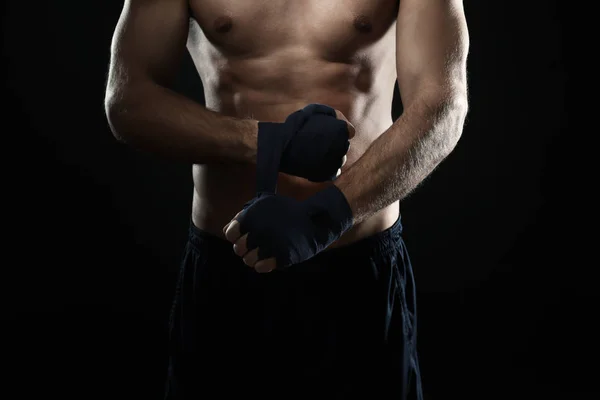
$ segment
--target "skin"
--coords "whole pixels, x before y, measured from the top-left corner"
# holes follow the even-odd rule
[[[128,0],[125,5],[114,36],[105,105],[109,122],[116,137],[138,148],[193,163],[194,190],[192,220],[196,226],[234,243],[234,251],[260,273],[275,269],[274,259],[257,260],[258,248],[248,252],[245,236],[240,237],[239,224],[235,219],[247,200],[254,198],[257,121],[281,122],[291,113],[311,103],[327,104],[338,110],[338,118],[348,119],[353,136],[345,164],[336,182],[313,183],[298,177],[280,174],[277,193],[302,200],[334,183],[346,197],[353,212],[354,226],[329,248],[343,246],[389,228],[399,218],[399,201],[415,189],[454,148],[461,135],[467,111],[466,64],[469,42],[462,0],[362,0],[306,1],[190,0],[193,20],[188,13],[188,2],[180,0]],[[169,90],[186,46],[197,68],[205,90],[206,108]],[[395,122],[391,118],[393,87],[397,79],[405,112]]]

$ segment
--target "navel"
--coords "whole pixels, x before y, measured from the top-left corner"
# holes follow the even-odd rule
[[[370,22],[368,17],[364,15],[358,15],[354,20],[354,25],[355,29],[362,33],[370,33],[372,30],[372,23]]]
[[[230,31],[231,30],[233,26],[233,22],[231,18],[227,16],[220,16],[215,20],[213,25],[216,32],[221,33],[226,33]]]

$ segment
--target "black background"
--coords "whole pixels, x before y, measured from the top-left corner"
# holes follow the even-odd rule
[[[5,221],[7,256],[3,269],[8,308],[5,319],[5,365],[9,368],[8,398],[27,398],[36,391],[65,398],[160,399],[165,373],[166,321],[189,222],[192,188],[190,166],[153,157],[115,142],[104,117],[103,100],[111,37],[123,3],[119,1],[60,1],[39,3],[14,0],[5,3],[3,18],[4,118]],[[597,309],[591,301],[597,285],[592,276],[593,262],[584,258],[592,240],[578,224],[586,214],[576,182],[583,175],[572,171],[574,143],[583,148],[569,100],[576,94],[571,83],[575,73],[566,68],[568,34],[565,4],[550,1],[498,2],[466,0],[465,4],[471,39],[469,64],[470,112],[460,145],[427,181],[402,204],[406,239],[416,273],[419,311],[419,349],[427,399],[506,399],[587,398],[597,390]],[[202,103],[202,86],[189,58],[184,61],[177,89]],[[401,110],[395,102],[394,117]]]

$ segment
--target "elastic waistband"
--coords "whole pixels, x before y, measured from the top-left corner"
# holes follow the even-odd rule
[[[395,223],[390,228],[350,244],[321,252],[316,257],[321,258],[347,256],[358,254],[364,255],[368,253],[385,253],[396,249],[402,233],[402,225],[400,216]],[[212,234],[199,228],[190,220],[189,235],[189,242],[201,250],[209,250],[212,252],[217,252],[222,251],[233,254],[232,249],[232,244],[228,241]]]

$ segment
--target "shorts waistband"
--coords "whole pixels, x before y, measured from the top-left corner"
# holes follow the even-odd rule
[[[347,245],[334,248],[324,251],[316,256],[320,258],[329,257],[346,256],[354,254],[377,253],[384,253],[395,250],[403,230],[400,216],[393,225],[387,229]],[[199,249],[208,248],[211,252],[216,251],[223,251],[233,254],[232,249],[232,244],[228,241],[212,234],[197,227],[190,218],[189,233],[189,241]]]

